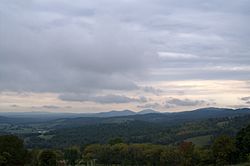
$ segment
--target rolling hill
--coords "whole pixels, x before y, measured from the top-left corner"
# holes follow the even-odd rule
[[[55,116],[52,118],[43,118],[39,122],[39,117],[36,116],[32,117],[10,117],[0,116],[0,134],[11,134],[18,135],[23,138],[28,146],[32,148],[37,147],[43,148],[50,147],[65,147],[73,145],[83,145],[93,143],[107,143],[110,139],[118,137],[122,138],[128,143],[145,143],[168,144],[173,144],[180,141],[187,140],[194,140],[199,143],[206,145],[211,141],[206,138],[212,138],[219,134],[225,133],[233,136],[239,129],[249,124],[250,122],[250,108],[238,109],[216,108],[204,108],[191,111],[171,113],[160,113],[153,110],[147,110],[137,113],[127,110],[119,112],[120,111],[115,111],[93,114],[93,116],[80,114],[67,116]]]

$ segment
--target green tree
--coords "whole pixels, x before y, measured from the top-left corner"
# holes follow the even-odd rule
[[[8,161],[11,157],[11,155],[9,153],[5,152],[3,152],[0,156],[0,166],[3,166],[8,165]]]
[[[199,161],[199,155],[196,153],[195,146],[192,142],[182,142],[179,146],[178,148],[181,160],[180,158],[180,160],[181,164],[179,165],[185,166],[189,166],[196,165]]]
[[[70,165],[74,166],[76,163],[78,159],[79,161],[80,157],[80,152],[79,148],[75,147],[70,147],[72,148],[65,149],[64,153],[64,157],[68,165]]]
[[[144,151],[143,155],[147,164],[148,165],[152,166],[156,166],[160,165],[160,156],[162,155],[160,155],[163,150],[163,146],[159,145],[148,145]]]
[[[24,165],[27,161],[27,151],[24,146],[23,143],[23,141],[16,136],[8,135],[4,136],[0,136],[0,162],[2,166],[8,165],[9,166],[14,166],[18,165],[20,166]]]
[[[169,165],[176,166],[180,165],[180,155],[176,148],[171,147],[167,147],[161,152],[160,157],[160,165]]]
[[[247,159],[250,154],[250,125],[249,125],[245,128],[244,128],[237,133],[236,138],[236,146],[239,152],[241,160],[247,160]]]
[[[39,165],[39,156],[41,152],[41,150],[37,149],[31,149],[33,150],[29,151],[29,155],[30,161],[29,160],[30,165],[35,166],[35,165]]]
[[[200,160],[199,161],[199,165],[203,166],[204,164],[204,166],[208,165],[212,165],[214,163],[213,160],[213,156],[212,152],[210,148],[206,149],[208,148],[198,148],[200,149],[196,149],[196,151],[198,155]]]
[[[39,158],[39,166],[55,166],[57,165],[57,161],[56,154],[53,150],[44,150],[40,153]]]
[[[128,160],[128,145],[127,145],[123,143],[118,143],[120,144],[116,144],[112,146],[110,146],[110,153],[111,157],[109,158],[113,159],[111,161],[112,164],[116,164],[129,165]]]
[[[129,156],[131,163],[131,165],[145,165],[144,150],[146,147],[146,145],[144,144],[131,144],[130,146],[129,144],[128,151]]]
[[[214,159],[216,164],[219,165],[233,164],[235,161],[235,157],[236,149],[234,141],[231,137],[225,135],[219,136],[221,137],[216,138],[212,146],[212,150]]]
[[[119,143],[124,143],[123,139],[119,138],[113,138],[115,139],[111,139],[109,142],[110,145],[121,144]]]

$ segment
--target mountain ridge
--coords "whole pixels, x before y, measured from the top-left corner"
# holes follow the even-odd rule
[[[124,110],[120,111],[114,110],[106,112],[92,113],[77,114],[73,113],[43,113],[39,112],[37,113],[33,112],[29,114],[28,112],[24,113],[25,114],[19,113],[15,114],[14,112],[8,113],[1,112],[0,115],[1,116],[0,121],[4,121],[4,117],[10,121],[14,121],[10,119],[14,119],[19,122],[23,120],[31,122],[37,121],[38,122],[47,121],[51,121],[59,119],[79,119],[83,118],[84,121],[89,118],[99,118],[107,120],[108,119],[116,119],[115,121],[126,118],[131,120],[154,121],[169,121],[167,122],[178,120],[186,120],[212,118],[235,116],[242,115],[250,113],[250,108],[243,108],[235,109],[225,108],[207,107],[189,111],[177,112],[158,112],[152,109],[145,109],[139,112],[135,112],[130,110]]]
[[[153,123],[156,124],[160,124],[168,126],[170,126],[178,124],[187,122],[198,121],[208,119],[221,118],[232,117],[236,117],[246,115],[250,115],[250,110],[249,108],[241,109],[232,109],[212,108],[205,108],[201,109],[190,111],[175,113],[155,113],[141,114],[137,114],[125,116],[102,117],[89,117],[67,118],[59,119],[49,122],[53,124],[59,128],[75,127],[79,127],[83,125],[104,124],[110,123],[117,124],[136,121]]]

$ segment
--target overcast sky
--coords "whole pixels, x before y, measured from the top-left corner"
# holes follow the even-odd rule
[[[25,0],[0,0],[0,111],[42,111],[65,112],[96,112],[114,110],[130,109],[136,111],[143,109],[150,108],[160,111],[183,111],[203,107],[250,107],[250,0],[244,0],[116,0]]]

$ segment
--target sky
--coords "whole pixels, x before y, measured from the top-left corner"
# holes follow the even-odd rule
[[[130,109],[136,111],[147,109],[153,109],[164,112],[185,111],[205,107],[226,107],[233,108],[250,107],[250,0],[212,0],[208,1],[200,0],[98,0],[0,0],[0,111],[26,111],[71,112],[97,112]]]

